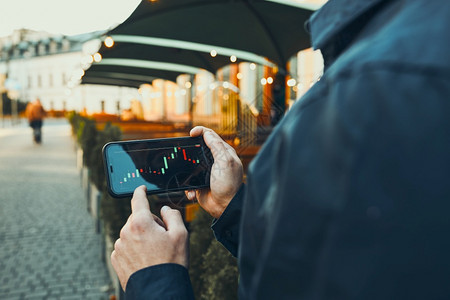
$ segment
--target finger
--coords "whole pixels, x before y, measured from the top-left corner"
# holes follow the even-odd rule
[[[191,129],[190,134],[191,137],[201,136],[206,130],[212,130],[203,126],[195,126],[195,127]]]
[[[119,236],[122,239],[126,239],[127,234],[126,233],[128,230],[130,222],[131,224],[132,215],[130,215],[127,220],[127,221],[123,226],[120,231]]]
[[[167,206],[163,206],[161,210],[161,214],[163,222],[166,224],[167,231],[174,233],[186,232],[186,228],[183,222],[180,212]]]
[[[202,126],[197,126],[190,130],[190,136],[193,137],[203,135],[205,135],[207,132],[212,134],[212,137],[221,141],[227,149],[235,152],[235,150],[232,146],[227,143],[213,130],[209,128]]]
[[[206,144],[210,149],[212,154],[215,161],[222,155],[228,156],[229,155],[228,151],[228,147],[224,145],[226,144],[230,146],[224,141],[214,132],[210,131],[206,131],[203,136]]]
[[[196,193],[195,190],[187,190],[186,189],[185,194],[188,200],[193,201],[194,201],[196,197]]]
[[[165,229],[166,229],[166,226],[162,220],[157,216],[153,214],[151,215],[153,215],[153,219],[154,219],[156,223]]]
[[[131,202],[131,206],[132,214],[135,214],[140,211],[149,211],[150,209],[148,201],[146,194],[146,187],[143,185],[135,189]]]

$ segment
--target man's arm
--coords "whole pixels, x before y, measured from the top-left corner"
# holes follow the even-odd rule
[[[245,194],[245,186],[246,185],[242,184],[238,192],[235,196],[231,201],[219,219],[214,219],[213,223],[211,227],[213,229],[216,240],[220,242],[233,256],[237,257],[239,241],[240,220],[242,211],[243,201]]]
[[[132,274],[127,283],[125,296],[127,300],[136,299],[178,299],[189,300],[194,299],[192,287],[189,276],[188,270],[184,267],[178,264],[161,264],[142,269]]]

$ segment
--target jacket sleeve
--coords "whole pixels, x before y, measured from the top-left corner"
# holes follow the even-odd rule
[[[161,264],[142,269],[131,275],[127,284],[125,294],[125,300],[149,299],[166,299],[189,300],[194,299],[192,287],[188,272],[186,268],[178,264]]]
[[[214,219],[212,226],[216,240],[220,242],[234,257],[237,257],[239,238],[240,222],[244,196],[245,196],[245,186],[246,185],[242,184],[238,192],[229,204],[219,219]]]

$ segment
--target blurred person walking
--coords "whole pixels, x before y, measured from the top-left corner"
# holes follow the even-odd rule
[[[34,101],[29,103],[26,108],[26,116],[29,122],[30,127],[33,129],[33,139],[35,143],[40,144],[42,140],[42,133],[41,129],[43,124],[43,120],[45,116],[46,113],[39,99],[38,98]]]

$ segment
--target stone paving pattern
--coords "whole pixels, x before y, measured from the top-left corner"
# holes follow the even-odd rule
[[[94,221],[87,211],[85,198],[81,187],[79,175],[76,166],[76,157],[68,123],[64,120],[46,120],[43,129],[43,145],[35,145],[32,141],[31,130],[23,120],[20,126],[0,128],[0,299],[108,299],[110,283],[105,264],[102,260],[102,237],[95,232]]]

